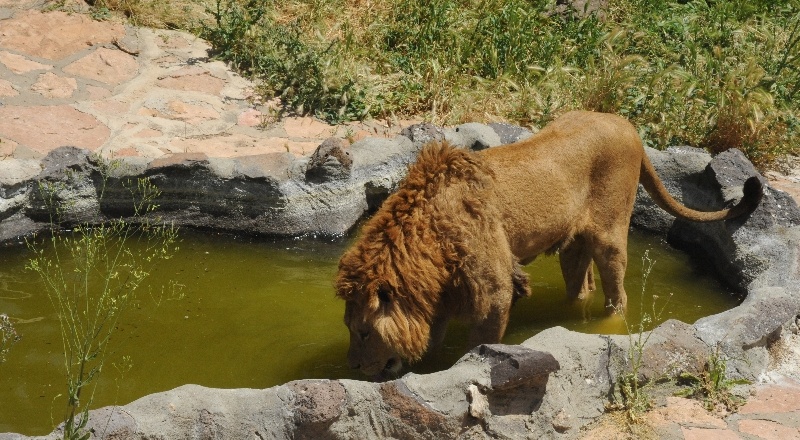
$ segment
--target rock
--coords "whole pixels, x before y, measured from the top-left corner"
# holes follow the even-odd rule
[[[728,362],[729,376],[754,380],[766,371],[769,365],[770,357],[767,349],[769,344],[779,338],[784,324],[794,321],[800,309],[800,297],[782,287],[772,287],[750,291],[744,302],[739,306],[724,312],[700,319],[695,324],[698,336],[710,347],[719,347],[724,355],[730,359],[740,359],[740,362]]]
[[[317,138],[331,131],[331,126],[312,117],[288,117],[283,120],[284,129],[290,138]]]
[[[208,93],[215,95],[220,95],[225,83],[223,79],[215,77],[205,68],[198,66],[185,66],[163,77],[159,78],[158,85],[165,88],[187,91],[194,91]]]
[[[0,52],[0,61],[3,65],[14,73],[18,75],[24,74],[31,71],[38,70],[49,70],[53,69],[53,65],[43,64],[30,60],[25,57],[5,51]]]
[[[558,433],[562,434],[570,430],[572,424],[571,417],[565,409],[561,409],[555,416],[552,421],[553,429]]]
[[[82,148],[93,151],[99,147],[108,139],[110,132],[108,128],[93,116],[79,111],[68,105],[56,105],[54,106],[6,107],[0,106],[0,131],[13,140],[40,153],[45,154],[54,149],[66,145],[78,145]],[[33,126],[37,127],[36,132],[29,129]]]
[[[414,142],[404,136],[399,136],[394,139],[366,138],[351,145],[350,150],[353,161],[353,174],[356,181],[363,181],[363,187],[367,212],[374,211],[397,187],[406,174],[408,165],[413,161],[422,145]]]
[[[797,225],[799,220],[797,205],[784,194],[765,186],[763,200],[752,214],[722,222],[696,223],[676,220],[655,205],[640,187],[632,218],[632,225],[643,229],[665,233],[670,245],[707,258],[726,282],[741,292],[747,291],[749,285],[760,276],[766,267],[787,259],[780,256],[795,253],[784,244],[790,242],[790,232],[779,227]],[[650,149],[646,150],[664,185],[675,198],[691,208],[707,211],[722,209],[736,203],[742,196],[741,188],[744,180],[758,173],[738,150],[730,150],[713,158],[702,150],[682,147],[660,152]],[[773,230],[772,234],[764,235],[763,230]],[[785,238],[775,240],[775,234],[781,235]]]
[[[335,180],[342,180],[350,177],[353,162],[348,151],[344,150],[344,143],[341,139],[335,138],[329,138],[322,143],[315,151],[310,158],[305,175],[307,181],[317,183]]]
[[[469,413],[472,417],[483,420],[490,416],[491,414],[488,401],[486,397],[474,383],[468,386],[469,409]]]
[[[441,141],[445,139],[445,135],[441,128],[429,123],[417,123],[403,129],[400,133],[401,136],[404,136],[411,140],[416,147],[420,148],[426,144],[435,141]]]
[[[0,97],[13,97],[19,95],[19,93],[11,82],[0,78]],[[6,154],[1,154],[4,155]]]
[[[26,206],[29,199],[32,188],[30,181],[41,172],[39,161],[33,160],[18,160],[12,159],[0,161],[0,221],[16,215]],[[3,226],[0,241],[14,237],[11,231],[10,223]],[[24,231],[16,231],[24,234]]]
[[[626,364],[626,354],[627,341],[624,336],[587,335],[567,330],[562,327],[553,327],[539,333],[522,343],[521,346],[551,354],[559,364],[560,369],[552,374],[548,380],[547,389],[560,391],[545,393],[529,423],[541,437],[556,435],[553,421],[557,414],[569,407],[570,430],[577,430],[605,412],[605,407],[618,376],[623,372]]]
[[[682,372],[686,372],[697,375],[702,371],[703,365],[710,355],[711,349],[707,343],[698,337],[692,325],[677,320],[671,319],[661,324],[650,332],[647,342],[642,351],[643,364],[639,371],[641,379],[648,382],[667,377],[675,377]]]
[[[93,21],[89,15],[81,14],[70,14],[60,11],[54,11],[43,13],[37,10],[31,10],[18,13],[12,18],[3,21],[3,31],[0,35],[0,47],[12,49],[20,53],[46,59],[55,60],[59,57],[64,58],[68,55],[73,55],[95,44],[110,44],[116,39],[123,38],[125,31],[121,24],[110,21]]]
[[[286,387],[294,393],[294,401],[293,405],[295,438],[302,439],[302,438],[315,439],[325,435],[330,426],[342,416],[342,412],[346,404],[346,392],[343,386],[337,381],[322,380],[318,381],[308,381],[289,382]]]
[[[406,439],[551,438],[575,433],[602,413],[619,377],[630,369],[631,345],[628,336],[585,335],[557,327],[542,331],[518,346],[483,345],[468,353],[447,371],[421,375],[413,374],[382,384],[346,380],[298,381],[265,390],[217,390],[190,385],[145,397],[127,405],[91,411],[90,427],[105,427],[108,438],[260,437],[265,438],[402,438]],[[88,151],[70,147],[55,148],[41,160],[0,160],[0,242],[13,243],[19,235],[42,228],[48,218],[46,193],[63,202],[66,221],[91,221],[133,214],[130,186],[138,178],[149,178],[162,192],[159,215],[165,221],[181,225],[269,235],[340,234],[351,228],[367,211],[376,207],[397,187],[420,148],[425,132],[437,136],[434,127],[391,139],[365,138],[345,150],[336,140],[322,144],[312,158],[297,158],[288,151],[215,159],[202,152],[168,154],[151,161],[129,156],[113,162],[99,160]],[[632,223],[667,237],[672,244],[703,253],[732,284],[748,294],[743,304],[726,312],[699,320],[696,324],[668,321],[650,332],[639,372],[644,381],[679,371],[695,372],[716,345],[727,358],[731,377],[755,378],[765,370],[769,362],[768,345],[800,314],[800,299],[791,292],[800,291],[800,230],[796,208],[784,194],[766,187],[763,204],[747,218],[701,225],[680,222],[659,212],[646,195],[638,196]],[[675,147],[664,152],[646,151],[671,194],[696,209],[719,209],[739,200],[741,183],[754,172],[736,151],[713,158],[701,150]],[[512,140],[515,134],[500,135],[489,126],[465,124],[449,134],[476,148]],[[50,194],[35,190],[40,183],[54,190]]]
[[[118,85],[134,77],[139,69],[139,64],[133,56],[119,50],[100,48],[67,66],[63,70],[67,73],[111,85]]]
[[[710,155],[702,149],[687,147],[672,147],[663,152],[645,146],[646,153],[668,191],[675,199],[695,209],[706,210],[718,209],[719,203],[718,199],[701,187],[702,173],[711,159]],[[637,228],[664,234],[668,232],[674,222],[675,218],[656,205],[640,184],[638,191],[631,222]]]
[[[508,144],[520,141],[528,138],[533,135],[533,132],[524,128],[515,125],[504,123],[489,123],[488,126],[493,129],[500,139],[501,144]]]
[[[444,131],[445,139],[453,145],[465,147],[475,151],[477,151],[491,147],[501,145],[501,140],[497,133],[490,127],[486,125],[477,123],[467,123],[458,126],[453,129],[448,129]]]
[[[472,351],[480,356],[486,358],[491,366],[490,379],[490,386],[492,391],[503,390],[508,390],[530,382],[546,383],[549,374],[558,370],[560,367],[556,359],[548,353],[536,351],[520,346],[511,346],[499,344],[489,344],[477,347]]]
[[[715,156],[708,166],[706,172],[707,176],[719,185],[723,199],[727,201],[735,200],[742,197],[742,185],[747,178],[754,176],[759,176],[765,188],[765,193],[758,207],[747,219],[747,223],[752,227],[763,229],[779,226],[786,227],[800,225],[800,210],[794,200],[785,193],[769,188],[767,180],[759,175],[758,171],[754,167],[738,149],[730,149]]]
[[[47,228],[49,224],[42,222],[35,222],[28,216],[19,211],[9,211],[13,214],[4,216],[0,221],[0,244],[4,244],[14,246],[25,246],[24,237],[37,233]]]
[[[233,164],[233,169],[230,177],[239,176],[251,179],[273,179],[279,181],[285,181],[292,178],[300,178],[297,174],[292,173],[294,166],[298,164],[295,158],[291,153],[286,152],[282,153],[271,153],[242,157],[230,160]],[[223,160],[216,159],[215,163],[222,163]],[[220,169],[217,174],[224,173]]]
[[[34,221],[59,224],[92,223],[102,220],[98,198],[98,192],[95,187],[95,168],[88,151],[74,147],[60,147],[50,152],[41,162],[42,170],[33,183],[30,193],[29,206],[25,211]]]
[[[400,380],[379,385],[379,390],[383,403],[387,408],[385,417],[391,425],[391,435],[386,437],[399,438],[418,438],[425,439],[454,438],[458,428],[453,419],[447,417],[425,402],[421,400],[411,392],[403,381]]]
[[[0,160],[0,197],[4,196],[3,190],[20,186],[40,173],[41,169],[40,161],[32,159],[9,159],[5,160]]]
[[[63,98],[67,98],[71,96],[77,88],[77,81],[73,78],[67,77],[63,77],[56,75],[50,72],[39,75],[39,79],[31,88],[31,90],[36,92],[47,98],[54,99]]]

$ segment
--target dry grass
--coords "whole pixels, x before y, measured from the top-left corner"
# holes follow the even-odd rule
[[[211,3],[207,0],[86,0],[97,12],[104,13],[117,14],[125,17],[132,24],[138,26],[171,29],[191,29],[201,20],[207,18],[205,8]]]

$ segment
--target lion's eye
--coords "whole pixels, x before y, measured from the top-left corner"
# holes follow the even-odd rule
[[[382,303],[389,303],[390,301],[390,293],[388,289],[383,287],[382,287],[377,290],[377,295],[379,299]]]

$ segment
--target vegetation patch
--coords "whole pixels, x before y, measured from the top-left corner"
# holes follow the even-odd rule
[[[737,385],[746,385],[752,383],[744,379],[733,379],[727,376],[727,360],[717,346],[712,352],[702,371],[697,375],[686,372],[681,373],[678,379],[678,383],[687,386],[676,395],[693,398],[700,400],[708,411],[733,412],[737,411],[740,406],[745,403],[745,399],[732,393],[732,388]]]
[[[436,124],[505,121],[537,129],[572,108],[618,113],[633,120],[647,145],[659,148],[679,144],[703,147],[714,153],[738,147],[761,169],[773,164],[779,156],[800,151],[798,105],[800,94],[800,0],[736,2],[645,0],[610,0],[598,14],[557,6],[555,0],[434,0],[423,2],[408,0],[194,0],[92,0],[95,10],[122,12],[136,24],[186,28],[209,40],[216,56],[258,81],[264,98],[280,98],[285,112],[315,115],[334,124],[359,119],[420,117]]]

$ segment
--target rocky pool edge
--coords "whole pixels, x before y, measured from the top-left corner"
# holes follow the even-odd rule
[[[246,389],[222,390],[189,385],[144,397],[124,406],[102,408],[91,412],[92,437],[131,438],[487,438],[574,438],[581,428],[602,414],[619,375],[628,369],[630,342],[627,336],[586,335],[554,326],[517,345],[478,346],[448,370],[424,375],[409,374],[390,382],[376,383],[348,380],[301,380],[262,390]],[[471,149],[489,148],[529,136],[531,132],[506,124],[466,124],[448,129],[418,123],[393,139],[366,138],[346,148],[340,140],[328,139],[308,159],[280,153],[236,158],[213,158],[200,154],[177,154],[161,159],[127,158],[109,162],[76,147],[61,147],[40,160],[0,160],[0,244],[16,245],[22,237],[46,228],[50,213],[39,188],[47,182],[68,208],[63,214],[64,223],[93,222],[132,215],[128,185],[138,177],[147,177],[161,189],[159,219],[182,226],[260,235],[336,235],[346,233],[397,186],[422,144],[440,138]],[[660,235],[675,246],[708,259],[728,285],[747,295],[741,306],[690,324],[671,320],[654,329],[643,351],[642,377],[652,379],[680,370],[696,372],[715,349],[728,357],[728,376],[756,380],[770,369],[771,349],[785,332],[796,332],[800,305],[800,211],[791,196],[772,188],[764,178],[765,194],[760,207],[747,218],[709,224],[679,222],[656,207],[640,187],[631,225]],[[723,208],[741,197],[741,183],[758,173],[737,149],[713,157],[698,148],[676,147],[664,151],[646,150],[670,193],[690,207],[707,210]],[[29,438],[18,434],[0,434],[0,439]],[[34,438],[59,438],[59,429],[47,436]]]

